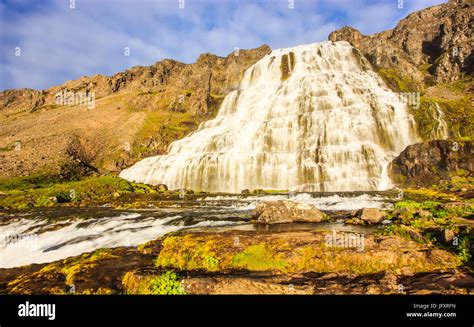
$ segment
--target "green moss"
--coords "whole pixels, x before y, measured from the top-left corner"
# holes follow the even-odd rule
[[[88,270],[97,266],[98,262],[105,259],[117,258],[117,256],[112,254],[111,250],[107,249],[99,249],[92,253],[87,253],[80,256],[69,259],[63,260],[63,266],[60,271],[65,275],[66,282],[67,286],[73,284],[75,276],[80,272]]]
[[[112,200],[114,193],[122,194],[131,193],[150,194],[158,192],[153,187],[143,184],[129,182],[121,178],[114,176],[100,176],[98,177],[88,177],[78,181],[53,183],[49,183],[40,179],[36,183],[31,180],[24,181],[16,179],[12,181],[5,180],[3,183],[4,196],[0,197],[0,208],[24,208],[40,206],[51,206],[60,203]],[[13,189],[13,187],[18,187],[18,189]]]
[[[184,270],[210,270],[210,263],[215,269],[225,273],[233,270],[270,271],[277,273],[291,273],[314,272],[323,273],[338,272],[364,274],[406,268],[414,272],[429,271],[446,267],[454,267],[459,264],[458,259],[455,255],[443,252],[442,258],[432,257],[427,257],[422,249],[415,250],[415,245],[407,243],[397,238],[399,231],[393,230],[390,235],[396,235],[387,243],[391,245],[376,251],[370,241],[364,251],[353,248],[341,246],[327,246],[324,237],[328,231],[321,231],[314,234],[315,238],[310,242],[299,242],[286,236],[272,237],[264,242],[256,240],[252,237],[241,237],[238,245],[233,244],[235,237],[231,237],[207,234],[203,235],[175,235],[166,238],[156,262],[159,267]],[[423,236],[404,227],[391,227],[405,229],[403,236],[421,243],[425,242]],[[401,243],[414,250],[400,251]],[[391,253],[395,256],[389,259],[386,253]]]
[[[439,207],[441,203],[440,202],[432,201],[425,201],[420,203],[420,202],[413,201],[407,200],[409,201],[400,201],[396,203],[395,202],[394,208],[397,209],[405,208],[415,210],[413,209],[418,209],[433,210],[438,207]]]
[[[138,276],[132,271],[125,274],[122,280],[122,284],[127,294],[158,295],[182,295],[186,294],[177,275],[172,271],[168,271],[160,275]]]
[[[451,91],[457,93],[463,93],[472,86],[474,82],[474,78],[471,76],[464,76],[464,77],[457,81],[456,81],[446,84],[446,87]]]
[[[471,140],[474,138],[474,111],[469,99],[467,96],[458,99],[450,100],[422,96],[420,99],[420,104],[419,108],[413,110],[413,114],[418,128],[418,134],[425,140],[438,138],[442,135],[437,134],[440,129],[439,121],[436,118],[436,107],[437,105],[443,114],[447,127],[448,134],[450,138],[458,140],[460,139]]]
[[[285,270],[285,268],[288,264],[284,261],[278,258],[278,255],[271,252],[264,243],[260,243],[255,245],[250,246],[241,252],[235,255],[232,260],[231,266],[237,268],[253,270],[257,271],[276,270]]]
[[[424,73],[428,73],[429,69],[433,66],[433,64],[427,63],[425,64],[424,64],[418,67],[419,70]]]
[[[451,192],[446,192],[441,189],[431,188],[405,188],[404,191],[404,198],[408,200],[417,201],[415,202],[431,201],[433,200],[441,202],[454,201],[458,201],[459,197]]]
[[[224,96],[226,95],[221,95],[217,94],[211,92],[210,94],[209,92],[210,97],[217,100],[221,100],[226,97]]]
[[[50,186],[60,181],[58,176],[45,172],[41,173],[37,173],[29,176],[9,178],[0,178],[0,191],[21,190],[25,190],[38,188]]]
[[[464,235],[459,238],[458,242],[458,256],[460,260],[464,263],[468,263],[472,257],[471,248],[471,244],[473,244],[473,240],[472,236],[468,235]]]
[[[221,268],[221,259],[216,254],[214,250],[218,245],[213,238],[205,240],[197,239],[190,236],[181,237],[173,236],[167,236],[163,242],[163,249],[160,253],[156,261],[156,265],[160,267],[172,267],[180,269],[196,270],[203,269],[207,271],[215,271]]]
[[[168,271],[163,274],[157,277],[152,278],[148,282],[150,293],[148,294],[165,295],[182,295],[186,294],[182,286],[175,273],[171,271]]]
[[[378,73],[389,87],[390,88],[395,91],[404,92],[413,92],[420,91],[420,87],[419,84],[409,77],[401,73],[397,70],[393,68],[388,68],[386,69],[379,69]]]

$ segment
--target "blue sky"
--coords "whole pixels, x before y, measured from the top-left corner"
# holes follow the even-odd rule
[[[186,63],[194,62],[201,53],[208,52],[224,56],[237,47],[241,49],[253,48],[266,43],[274,49],[327,40],[329,32],[346,25],[354,26],[366,35],[394,27],[398,21],[413,11],[445,2],[441,0],[403,0],[403,9],[399,8],[399,0],[269,0],[265,1],[237,0],[0,0],[0,56],[1,71],[0,90],[14,88],[44,89],[84,75],[104,74],[110,75],[136,65],[150,65],[165,58],[172,58]],[[129,48],[129,56],[125,56],[125,48]],[[15,55],[19,46],[22,55]]]

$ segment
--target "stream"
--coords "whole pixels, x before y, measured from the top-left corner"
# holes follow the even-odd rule
[[[335,217],[341,212],[346,212],[365,207],[376,207],[382,209],[390,207],[394,199],[393,192],[349,193],[301,193],[293,195],[284,194],[248,196],[239,194],[231,195],[204,196],[194,201],[171,201],[157,208],[152,206],[146,209],[115,209],[108,206],[55,207],[37,208],[30,211],[16,211],[0,210],[0,268],[10,268],[35,263],[51,262],[98,249],[125,246],[135,246],[162,236],[170,232],[186,229],[204,229],[218,232],[231,229],[254,230],[305,230],[322,229],[353,232],[360,234],[370,233],[379,227],[346,225],[338,218],[331,222],[317,223],[299,223],[264,225],[250,223],[252,212],[258,202],[291,198],[295,201],[314,204],[320,209]]]

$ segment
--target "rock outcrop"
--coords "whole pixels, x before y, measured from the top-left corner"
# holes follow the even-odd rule
[[[355,212],[354,215],[355,219],[359,220],[363,223],[370,224],[377,224],[383,221],[386,215],[385,213],[376,208],[364,208]]]
[[[473,141],[459,142],[440,140],[436,140],[408,146],[401,154],[392,161],[391,168],[392,178],[397,185],[402,186],[430,186],[438,183],[443,180],[448,181],[454,176],[458,175],[463,176],[472,176],[474,171],[474,146]]]
[[[274,224],[275,223],[304,222],[320,222],[325,219],[325,214],[313,205],[287,200],[281,200],[277,201],[271,201],[259,203],[256,207],[253,216],[256,223]]]
[[[472,1],[451,0],[446,3],[415,12],[402,19],[394,29],[371,35],[363,35],[357,30],[351,27],[345,27],[330,34],[328,40],[335,41],[346,40],[362,51],[376,69],[389,69],[393,68],[419,83],[443,83],[458,80],[462,73],[472,74],[474,65],[474,57],[473,53],[474,45],[473,31],[474,27],[474,6]],[[429,74],[428,78],[423,72],[423,68],[427,69]]]

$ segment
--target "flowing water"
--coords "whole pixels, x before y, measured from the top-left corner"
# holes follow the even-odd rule
[[[278,190],[321,191],[383,190],[392,187],[387,172],[388,163],[408,145],[416,142],[413,118],[408,114],[406,105],[391,92],[362,56],[347,42],[324,42],[273,51],[246,71],[239,88],[226,96],[215,119],[202,123],[196,132],[171,144],[167,155],[146,158],[122,172],[120,176],[128,180],[152,184],[167,184],[172,190],[181,188],[216,192],[228,192],[237,193],[245,189],[273,189]]]
[[[309,224],[280,224],[273,226],[263,226],[249,223],[252,212],[258,202],[270,200],[286,199],[289,195],[278,195],[254,196],[233,195],[215,196],[204,197],[196,201],[182,201],[170,202],[167,206],[142,210],[121,210],[105,207],[62,207],[42,208],[27,212],[16,212],[0,211],[0,268],[9,268],[34,263],[50,262],[102,248],[125,246],[135,246],[162,236],[167,233],[184,229],[199,228],[218,232],[235,228],[247,230],[263,229],[288,230],[314,229],[341,230],[359,233],[367,233],[372,231],[373,227],[346,226],[341,222]],[[373,207],[384,208],[390,205],[394,195],[382,194],[328,194],[323,196],[315,194],[296,194],[292,200],[314,204],[324,210],[332,211],[343,210],[351,210],[363,207]]]
[[[171,144],[167,155],[146,158],[122,172],[120,176],[129,180],[153,184],[165,184],[172,189],[181,188],[214,192],[224,192],[237,194],[202,197],[196,201],[175,201],[164,207],[141,210],[119,210],[93,207],[37,209],[27,213],[0,211],[0,267],[12,267],[33,263],[48,262],[106,247],[135,246],[173,231],[189,228],[204,228],[216,231],[233,228],[252,229],[266,228],[287,230],[320,228],[344,230],[366,233],[374,227],[346,226],[341,222],[268,226],[257,226],[250,223],[251,213],[259,201],[286,199],[294,193],[259,196],[247,196],[239,194],[243,189],[267,189],[300,191],[292,200],[314,204],[320,209],[332,212],[369,207],[383,208],[390,205],[394,197],[383,193],[375,194],[369,191],[389,189],[391,185],[387,170],[389,162],[408,145],[416,142],[413,121],[404,103],[398,100],[360,54],[346,42],[324,42],[273,51],[247,70],[239,88],[226,96],[215,118],[200,125],[196,132]],[[339,191],[353,191],[347,195]]]

